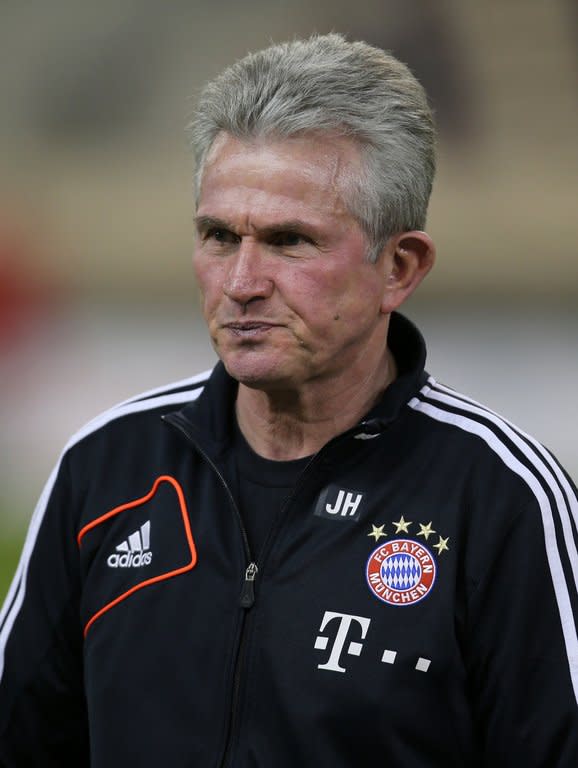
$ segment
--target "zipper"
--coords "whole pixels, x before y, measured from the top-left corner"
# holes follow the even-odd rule
[[[163,421],[177,429],[184,436],[188,443],[194,447],[216,474],[228,497],[241,531],[245,555],[248,565],[245,571],[243,583],[239,599],[239,605],[243,610],[237,651],[234,668],[231,704],[227,726],[223,756],[219,764],[220,768],[225,768],[229,761],[232,749],[232,740],[238,718],[239,696],[247,642],[247,614],[254,604],[255,600],[254,586],[256,577],[259,569],[252,557],[246,529],[238,507],[227,483],[221,472],[212,460],[200,446],[189,429],[187,421],[177,412],[161,416]]]
[[[216,474],[228,497],[241,531],[247,564],[239,601],[240,607],[244,609],[242,614],[238,648],[234,667],[233,690],[223,756],[219,764],[219,768],[227,768],[231,758],[233,738],[238,720],[239,697],[247,643],[247,614],[254,604],[255,600],[254,584],[259,569],[257,563],[253,560],[247,534],[241,514],[224,477],[213,461],[200,446],[189,428],[189,422],[178,412],[161,416],[163,421],[177,429],[199,453]],[[291,504],[301,487],[300,481],[313,465],[320,463],[321,453],[327,453],[327,447],[331,444],[332,448],[350,438],[358,426],[336,437],[314,455],[304,469],[297,483],[292,490],[271,529],[262,548],[261,557],[265,560],[274,539],[285,519],[285,512]]]
[[[241,607],[248,609],[252,607],[255,601],[254,588],[254,583],[258,570],[258,568],[255,562],[251,562],[247,568],[245,574],[245,580],[242,589],[240,603]]]
[[[246,629],[248,610],[254,605],[254,581],[258,569],[255,563],[251,562],[245,571],[245,578],[241,594],[240,606],[245,609],[241,621],[241,627],[233,680],[233,690],[231,702],[231,706],[223,755],[218,768],[225,768],[230,764],[233,745],[233,738],[235,733],[239,715],[239,703],[242,674],[244,670],[248,633]]]
[[[164,422],[175,428],[184,436],[188,443],[194,447],[216,474],[228,497],[231,506],[235,514],[241,531],[246,561],[250,564],[253,559],[251,553],[246,529],[238,507],[226,481],[219,469],[208,455],[197,442],[194,435],[190,433],[188,422],[178,412],[164,415],[160,417]]]

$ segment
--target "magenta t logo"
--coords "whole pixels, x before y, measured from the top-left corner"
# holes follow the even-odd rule
[[[337,672],[343,673],[347,670],[339,664],[340,659],[352,627],[354,624],[354,632],[361,640],[365,639],[370,623],[370,619],[348,614],[326,611],[323,618],[319,631],[323,632],[328,625],[335,620],[340,620],[331,650],[329,658],[325,664],[318,664],[317,668]],[[355,656],[360,656],[363,647],[361,642],[351,640],[348,645],[346,653]],[[315,641],[315,650],[326,650],[329,644],[329,636],[319,634]]]

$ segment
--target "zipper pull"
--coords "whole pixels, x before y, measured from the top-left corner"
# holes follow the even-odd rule
[[[247,609],[253,606],[255,600],[254,589],[254,583],[258,568],[255,562],[251,562],[247,568],[245,574],[245,578],[242,589],[240,603],[241,607]]]

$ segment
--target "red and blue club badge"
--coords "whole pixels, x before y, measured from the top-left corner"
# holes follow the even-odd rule
[[[429,595],[436,581],[437,567],[433,554],[425,543],[409,538],[394,538],[383,543],[372,551],[368,559],[366,569],[366,577],[369,588],[378,599],[392,606],[406,606],[416,604]],[[399,521],[393,523],[397,534],[402,532],[409,533],[409,527],[412,523],[404,520],[403,515]],[[417,536],[423,536],[426,542],[434,533],[431,522],[426,525],[420,524],[420,530]],[[388,537],[384,531],[385,525],[378,526],[372,525],[373,530],[368,536],[373,536],[377,542],[380,537]],[[437,544],[432,547],[438,550],[438,555],[448,550],[448,539],[440,536]]]

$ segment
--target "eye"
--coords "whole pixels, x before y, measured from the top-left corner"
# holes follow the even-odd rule
[[[298,232],[292,231],[288,231],[284,232],[280,232],[275,234],[271,239],[272,244],[281,247],[295,247],[305,243],[312,243],[311,239]]]
[[[213,240],[219,243],[226,244],[232,244],[238,242],[238,237],[232,232],[223,228],[210,228],[203,234],[203,241]]]

